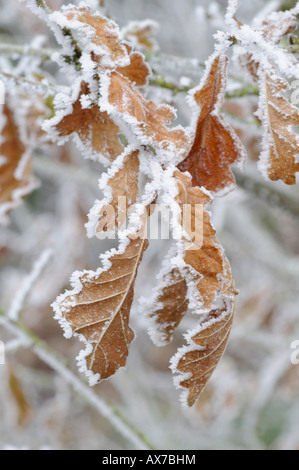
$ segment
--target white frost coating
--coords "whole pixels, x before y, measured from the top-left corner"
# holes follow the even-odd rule
[[[224,310],[223,314],[218,317],[218,318],[205,321],[203,317],[202,321],[193,329],[190,329],[184,336],[187,344],[178,349],[177,353],[171,358],[170,363],[170,368],[174,375],[173,380],[175,387],[180,390],[184,390],[181,393],[180,400],[183,406],[186,407],[188,406],[188,402],[189,390],[184,388],[180,384],[184,381],[189,379],[192,377],[192,373],[182,373],[178,370],[178,366],[181,359],[187,354],[194,351],[204,351],[205,348],[196,344],[192,339],[196,335],[200,333],[215,324],[221,321],[233,313],[233,301],[230,297],[222,296],[222,307]]]
[[[275,150],[276,145],[273,133],[274,132],[282,139],[287,142],[287,139],[281,134],[280,134],[279,129],[272,130],[268,108],[271,106],[277,110],[282,116],[286,117],[282,109],[278,108],[271,102],[267,92],[267,87],[266,82],[269,71],[266,73],[263,67],[260,67],[259,72],[259,86],[260,92],[259,105],[257,113],[257,117],[261,120],[263,126],[262,149],[258,166],[260,171],[265,179],[269,181],[268,171],[271,165],[270,156],[271,158],[271,149]],[[292,129],[292,124],[286,127],[290,137],[289,145],[293,138],[297,143],[297,147],[292,147],[297,151],[297,155],[295,155],[295,161],[299,161],[299,137]],[[271,78],[275,83],[284,82],[287,86],[287,82],[278,77],[273,70],[269,69],[271,73]],[[298,109],[290,103],[287,104],[294,108],[295,113]],[[278,92],[278,98],[284,94]]]
[[[102,200],[96,200],[94,205],[91,209],[88,216],[89,221],[85,225],[87,232],[88,238],[93,238],[96,234],[96,230],[98,225],[101,212],[103,208],[111,203],[113,195],[109,183],[122,168],[123,168],[126,157],[138,148],[132,146],[128,146],[122,154],[116,159],[108,170],[107,173],[103,173],[99,181],[99,189],[103,190],[104,196]]]
[[[7,225],[9,222],[8,213],[14,209],[21,205],[23,198],[39,187],[39,182],[33,177],[29,177],[25,176],[28,163],[31,156],[32,150],[27,147],[24,152],[19,161],[13,175],[11,177],[20,182],[20,186],[12,190],[10,194],[10,200],[0,203],[0,225]],[[4,139],[2,135],[3,130],[6,124],[6,119],[3,112],[3,104],[0,108],[0,146]],[[1,162],[1,166],[9,163],[9,158],[0,154]],[[10,103],[10,96],[7,96],[8,103]],[[20,134],[22,133],[20,128],[18,125],[18,130]],[[16,109],[13,105],[11,108]]]
[[[189,92],[187,96],[187,102],[192,112],[192,117],[188,132],[191,137],[193,142],[195,138],[199,117],[201,110],[201,106],[196,102],[195,95],[200,92],[205,85],[210,75],[212,65],[216,58],[220,57],[221,74],[225,76],[223,81],[223,85],[217,97],[217,101],[210,115],[217,117],[224,128],[231,136],[238,151],[238,159],[233,163],[236,167],[241,169],[244,167],[247,157],[246,151],[240,139],[232,127],[225,120],[221,113],[221,109],[226,91],[227,77],[227,72],[225,71],[226,59],[225,51],[228,45],[220,41],[220,44],[215,49],[215,51],[205,63],[205,71],[202,77],[200,84]],[[232,184],[215,193],[220,197],[224,196],[235,189],[235,184]]]
[[[104,20],[107,28],[107,36],[116,40],[122,52],[117,58],[113,59],[111,55],[111,51],[105,44],[101,44],[101,41],[97,40],[97,31],[91,24],[84,23],[78,19],[82,13],[82,12],[89,13],[90,9],[86,3],[82,2],[78,7],[71,5],[63,6],[61,10],[55,12],[50,15],[50,19],[53,24],[57,24],[61,29],[66,28],[76,32],[77,39],[82,50],[86,53],[93,53],[99,56],[99,62],[102,67],[124,67],[130,64],[129,55],[124,43],[124,37],[118,26],[115,22],[104,17],[97,13],[92,14],[94,18]],[[63,46],[65,41],[64,40],[62,44]]]
[[[18,321],[19,315],[21,312],[25,302],[33,286],[38,280],[43,270],[44,270],[53,254],[53,249],[47,249],[42,253],[40,257],[35,263],[31,272],[24,280],[21,287],[17,292],[7,314],[8,318],[13,321]]]
[[[102,111],[106,111],[115,122],[122,122],[126,124],[139,143],[139,145],[153,147],[157,154],[163,159],[164,163],[173,162],[175,158],[179,158],[186,153],[189,142],[187,143],[186,148],[177,146],[173,141],[167,140],[160,142],[150,135],[152,133],[147,131],[149,124],[144,120],[139,120],[128,111],[122,112],[118,111],[117,107],[111,104],[109,101],[111,78],[111,71],[108,70],[100,74],[100,97],[98,103]],[[135,104],[134,101],[139,100],[138,94],[132,98],[132,94],[129,92],[127,97],[124,93],[122,105],[129,110],[134,109]],[[164,104],[157,107],[157,114],[162,108],[169,109],[173,115],[173,118],[176,118],[176,111],[171,105]],[[172,131],[182,131],[185,133],[184,127],[180,125],[170,129],[166,126],[164,128]],[[145,103],[141,101],[140,106],[141,110]],[[130,90],[131,84],[128,80],[128,85]],[[145,99],[140,95],[140,101]],[[147,112],[145,108],[144,113],[145,118]]]
[[[159,48],[158,44],[154,37],[158,32],[161,26],[156,21],[149,19],[139,21],[132,21],[126,26],[122,29],[124,36],[128,38],[133,45],[135,49],[143,51],[147,51],[148,47],[144,46],[139,40],[137,36],[138,32],[148,30],[150,38],[151,46],[152,44],[151,52],[156,52]]]
[[[225,17],[225,21],[227,25],[231,25],[229,26],[235,25],[236,21],[235,21],[234,17],[239,7],[239,0],[229,0],[227,10]]]
[[[134,227],[133,231],[125,230],[119,231],[119,245],[118,249],[113,248],[100,256],[102,267],[94,271],[77,271],[72,274],[70,282],[72,289],[59,296],[52,305],[55,314],[54,318],[57,320],[64,331],[64,336],[69,339],[73,336],[78,337],[80,341],[84,343],[85,349],[81,351],[77,358],[77,362],[80,372],[84,373],[88,379],[90,386],[97,384],[101,379],[100,374],[95,374],[90,370],[88,370],[86,359],[90,354],[93,349],[93,345],[86,339],[84,335],[74,332],[70,323],[66,320],[65,315],[70,309],[76,305],[75,296],[81,292],[84,287],[81,280],[84,275],[86,282],[99,278],[103,272],[107,272],[111,267],[111,258],[115,255],[123,255],[130,241],[129,235],[134,236],[141,224],[141,217],[144,212],[145,204],[140,203],[136,208],[136,211],[129,215],[129,224]],[[144,202],[152,202],[154,195],[148,193],[152,188],[148,185],[148,191],[143,195]],[[102,338],[111,322],[108,320],[102,332]],[[122,158],[119,158],[119,165]]]
[[[270,61],[288,78],[299,78],[299,65],[296,57],[270,41],[266,39],[262,31],[258,31],[247,25],[240,26],[233,17],[235,13],[238,2],[237,0],[230,0],[228,13],[226,17],[226,22],[230,27],[230,31],[224,35],[218,32],[215,36],[218,40],[223,42],[233,36],[239,41],[240,45],[234,45],[234,54],[239,56],[245,52],[252,54],[254,58],[257,62],[262,62],[268,59]]]

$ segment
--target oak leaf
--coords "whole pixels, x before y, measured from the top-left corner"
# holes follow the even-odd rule
[[[174,373],[178,374],[175,378],[175,383],[181,388],[186,389],[182,397],[184,402],[191,406],[196,402],[222,357],[226,348],[231,330],[235,311],[235,287],[228,261],[225,261],[226,271],[222,292],[222,305],[218,308],[212,309],[205,319],[201,321],[198,327],[191,331],[186,335],[187,345],[180,348],[170,363]]]
[[[78,362],[81,371],[84,371],[89,378],[91,385],[109,377],[126,364],[129,346],[135,336],[129,325],[129,316],[134,294],[134,285],[139,264],[148,245],[146,237],[146,220],[137,238],[127,239],[125,245],[120,248],[118,252],[111,252],[106,255],[104,268],[97,272],[85,273],[77,273],[73,278],[74,292],[68,292],[58,299],[53,306],[56,313],[56,317],[64,328],[67,336],[78,336],[86,345],[86,350],[78,356]]]
[[[168,273],[164,273],[156,295],[152,303],[156,306],[149,316],[151,320],[150,334],[156,345],[162,345],[171,341],[173,335],[189,308],[197,315],[204,315],[198,326],[187,335],[188,345],[181,348],[171,361],[171,366],[175,376],[175,383],[181,388],[185,389],[182,400],[191,406],[195,403],[222,356],[226,347],[233,320],[236,294],[230,266],[210,221],[210,215],[205,208],[211,201],[209,194],[203,189],[192,186],[191,177],[176,170],[174,175],[178,190],[176,201],[182,209],[187,205],[192,206],[191,213],[192,218],[202,218],[201,225],[203,232],[203,236],[200,241],[193,237],[193,230],[197,225],[195,219],[191,225],[192,231],[185,228],[185,249],[183,256],[185,267],[180,263]],[[203,205],[204,211],[196,211],[196,205]],[[181,218],[181,224],[185,219]]]
[[[175,151],[179,154],[183,153],[189,142],[187,135],[183,128],[179,127],[170,130],[167,125],[175,116],[173,109],[166,105],[157,106],[154,102],[145,99],[138,90],[134,88],[129,80],[117,71],[106,72],[104,85],[101,89],[102,98],[100,98],[100,105],[110,113],[116,112],[118,117],[129,125],[142,144],[152,146],[157,150],[161,149],[167,151]]]
[[[31,193],[37,187],[37,183],[32,175],[31,168],[31,156],[21,138],[20,130],[16,122],[12,111],[7,104],[3,106],[3,126],[1,132],[0,157],[0,223],[7,223],[7,214],[13,209],[19,206],[23,198]]]
[[[159,281],[159,287],[154,298],[150,300],[150,302],[145,304],[145,310],[148,311],[148,316],[150,324],[149,334],[155,345],[162,346],[171,342],[174,334],[188,310],[188,300],[187,296],[188,288],[186,280],[182,275],[178,268],[175,268],[167,273],[165,273]]]
[[[138,49],[142,51],[149,52],[154,52],[157,48],[157,43],[154,37],[159,27],[157,23],[151,20],[146,20],[144,21],[131,21],[128,25],[124,30],[125,37],[129,39],[134,45]]]
[[[62,9],[62,16],[60,12],[58,17],[54,12],[53,16],[61,27],[68,28],[77,32],[80,38],[79,42],[87,49],[97,57],[97,61],[104,67],[125,66],[129,64],[129,54],[123,36],[120,31],[118,25],[113,21],[98,14],[91,14],[89,7],[83,6],[77,7],[70,5]]]
[[[265,177],[273,181],[281,180],[288,185],[292,185],[296,183],[296,174],[299,170],[298,153],[299,140],[297,135],[291,127],[299,125],[299,109],[287,101],[284,94],[288,87],[288,82],[277,75],[276,70],[269,62],[266,57],[264,60],[256,59],[252,53],[246,53],[241,55],[239,59],[242,65],[246,67],[254,81],[258,84],[260,91],[259,109],[257,115],[262,122],[264,129],[264,133],[262,145],[263,147],[260,159],[260,168]],[[263,22],[261,30],[268,41],[272,43],[277,43],[286,35],[295,29],[298,24],[298,5],[294,9],[284,12],[272,12]]]
[[[129,151],[125,155],[122,161],[121,166],[117,166],[116,172],[112,168],[107,181],[105,177],[105,192],[107,196],[100,204],[96,204],[92,210],[91,219],[93,219],[94,213],[97,213],[99,219],[97,224],[96,231],[98,235],[104,231],[110,231],[115,232],[116,228],[121,229],[127,218],[131,207],[136,203],[138,194],[139,164],[139,151],[135,150]]]
[[[217,193],[227,191],[235,186],[235,182],[234,177],[230,170],[230,165],[242,163],[246,156],[246,152],[242,144],[234,130],[226,123],[220,113],[223,102],[227,79],[226,72],[228,59],[222,55],[216,55],[210,65],[208,65],[204,78],[200,86],[191,92],[192,100],[196,108],[197,123],[193,145],[188,155],[177,167],[182,171],[189,171],[192,176],[193,186],[202,186],[213,193]],[[201,108],[198,114],[198,107]]]
[[[72,112],[64,116],[55,126],[57,132],[59,137],[65,137],[73,134],[77,134],[82,142],[87,148],[91,147],[91,154],[95,157],[99,154],[112,161],[123,152],[123,146],[119,139],[120,129],[112,120],[106,112],[101,112],[99,106],[95,105],[90,108],[83,108],[81,102],[82,95],[90,95],[88,84],[82,81],[80,93],[72,108]]]
[[[263,88],[263,97],[260,102],[259,115],[264,126],[263,149],[260,166],[262,171],[273,181],[281,180],[288,185],[292,185],[296,183],[296,174],[299,170],[299,139],[297,134],[292,130],[292,126],[299,126],[299,112],[298,108],[291,104],[284,98],[283,93],[287,90],[288,86],[287,82],[279,77],[275,74],[271,75],[263,74],[263,78],[260,83]]]
[[[192,208],[191,214],[193,223],[191,227],[193,233],[187,233],[188,237],[193,239],[190,244],[187,238],[185,241],[187,248],[184,253],[184,261],[198,276],[197,289],[205,309],[210,309],[211,305],[221,288],[221,283],[220,276],[223,272],[223,250],[216,236],[216,232],[212,225],[209,212],[203,208],[212,202],[211,196],[202,188],[192,186],[192,182],[190,177],[176,170],[175,176],[177,182],[178,194],[175,201],[182,207],[187,205]],[[201,227],[202,234],[196,232],[194,240],[194,227]],[[205,210],[195,212],[196,206],[200,206]],[[194,220],[197,216],[200,220]]]
[[[130,64],[124,67],[120,67],[115,69],[125,77],[129,79],[132,83],[138,86],[143,86],[147,84],[147,78],[150,73],[149,68],[145,62],[143,57],[140,53],[136,52],[132,52],[130,55]]]
[[[212,303],[221,289],[221,281],[220,277],[223,273],[223,251],[216,236],[216,232],[211,223],[209,213],[203,208],[211,202],[211,198],[205,190],[192,186],[191,178],[177,170],[174,175],[178,193],[175,199],[183,214],[184,207],[190,208],[191,223],[183,225],[186,232],[184,243],[183,259],[186,267],[183,271],[176,266],[169,272],[164,272],[159,281],[160,286],[151,302],[151,306],[149,306],[150,334],[155,344],[160,345],[170,342],[175,331],[186,314],[189,305],[188,296],[188,283],[186,277],[186,269],[191,276],[196,289],[195,295],[197,299],[197,310],[209,311]],[[200,207],[204,210],[197,211],[196,207]],[[184,222],[182,214],[180,224]],[[152,305],[157,306],[153,310]]]

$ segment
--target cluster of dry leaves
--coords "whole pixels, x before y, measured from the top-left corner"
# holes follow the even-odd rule
[[[110,167],[100,180],[100,186],[104,191],[104,199],[96,202],[89,215],[88,231],[91,236],[107,230],[113,224],[112,217],[116,213],[118,229],[122,234],[118,249],[109,251],[102,256],[102,267],[95,271],[75,272],[71,281],[73,290],[61,295],[53,305],[56,316],[64,329],[66,337],[78,336],[85,346],[78,359],[80,369],[85,372],[92,384],[109,377],[126,364],[130,344],[135,337],[130,325],[130,312],[134,296],[134,284],[143,255],[148,246],[147,225],[153,205],[166,202],[172,209],[172,227],[182,235],[176,240],[158,278],[159,284],[150,300],[141,304],[148,316],[151,337],[159,345],[168,344],[189,309],[198,318],[195,327],[186,334],[186,342],[170,361],[176,385],[183,389],[183,399],[190,407],[195,403],[222,356],[227,344],[235,313],[236,291],[229,262],[213,228],[207,208],[215,197],[225,194],[235,188],[234,177],[230,169],[231,165],[243,163],[246,157],[245,149],[236,134],[221,114],[227,82],[227,45],[220,45],[209,60],[200,85],[190,92],[188,99],[192,114],[190,127],[169,127],[176,114],[169,105],[158,105],[146,98],[144,87],[151,72],[142,54],[135,51],[113,21],[99,15],[92,15],[87,7],[71,5],[49,15],[49,23],[62,47],[60,62],[77,77],[69,96],[57,95],[54,100],[55,116],[45,122],[44,131],[61,144],[74,135],[80,147],[88,157],[109,163]],[[292,127],[299,124],[299,111],[284,98],[287,83],[267,60],[260,61],[249,52],[239,57],[261,90],[259,117],[264,127],[263,150],[263,170],[271,180],[281,180],[288,184],[295,184],[298,169],[298,138]],[[0,218],[5,216],[36,186],[30,170],[30,159],[13,111],[8,103],[2,109],[0,153]],[[264,22],[263,36],[274,45],[297,24],[296,18],[281,14],[279,35],[271,19]],[[186,205],[191,206],[192,226],[203,226],[203,246],[196,247],[192,232],[184,230],[181,214]],[[143,47],[153,47],[146,30],[135,32],[134,43],[140,38]],[[204,206],[204,211],[199,213],[194,209],[198,204]],[[120,208],[119,199],[124,197],[127,203]],[[124,222],[129,219],[129,228],[123,229]],[[145,175],[147,183],[142,186]]]

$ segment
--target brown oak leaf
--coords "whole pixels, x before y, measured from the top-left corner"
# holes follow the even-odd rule
[[[204,209],[211,201],[210,195],[201,188],[192,186],[192,182],[190,177],[178,171],[175,173],[178,189],[178,195],[175,199],[181,208],[185,205],[192,207],[191,213],[192,223],[190,234],[187,227],[187,233],[192,240],[191,245],[186,239],[186,246],[190,248],[185,250],[184,259],[187,265],[190,266],[199,277],[197,284],[197,289],[205,309],[210,309],[212,302],[221,288],[221,281],[219,277],[223,271],[223,250],[216,236],[216,232],[211,223],[210,218],[210,214]],[[195,227],[200,227],[202,234],[197,230],[194,237]],[[196,210],[196,207],[201,208],[203,210]],[[196,222],[195,218],[199,218]]]
[[[104,204],[100,209],[99,216],[99,221],[96,230],[97,235],[103,231],[115,231],[118,227],[120,230],[127,218],[130,209],[136,202],[138,194],[139,162],[139,151],[130,151],[124,158],[121,166],[109,179],[107,183],[107,187],[110,194]],[[95,208],[96,212],[98,210],[96,206]]]
[[[190,214],[193,223],[184,226],[188,236],[185,241],[184,260],[186,264],[187,271],[191,272],[192,279],[197,289],[198,311],[209,311],[213,302],[222,289],[222,278],[224,270],[224,253],[222,249],[210,220],[210,214],[203,208],[212,201],[210,196],[200,188],[192,187],[191,178],[178,171],[175,174],[178,190],[176,201],[183,211],[183,207],[191,207]],[[149,317],[151,321],[151,336],[155,343],[161,345],[171,341],[173,335],[188,310],[188,280],[184,271],[174,268],[171,272],[163,275],[160,281],[160,287],[151,304],[158,305],[156,309],[150,311]],[[194,239],[195,228],[197,232]],[[199,206],[201,210],[195,210]],[[202,230],[202,236],[198,231]]]
[[[202,84],[192,92],[193,100],[200,109],[197,121],[196,133],[192,147],[188,155],[177,167],[182,171],[189,171],[192,176],[193,186],[202,186],[213,193],[217,193],[229,190],[235,185],[234,177],[230,170],[231,165],[242,162],[246,156],[246,152],[242,144],[234,130],[225,122],[219,111],[223,103],[227,79],[226,72],[228,59],[224,56],[220,55],[216,55],[211,65],[207,67],[205,77]]]
[[[273,181],[281,180],[288,185],[292,185],[296,183],[296,174],[299,170],[299,139],[297,134],[292,130],[292,126],[299,126],[299,112],[298,108],[288,102],[283,95],[288,87],[287,82],[279,77],[274,73],[272,76],[265,74],[261,83],[264,89],[263,94],[264,98],[260,100],[259,114],[264,126],[263,151],[261,158],[261,168],[267,175]]]
[[[224,275],[221,296],[222,304],[220,307],[212,309],[206,317],[199,323],[198,327],[188,333],[186,337],[188,345],[181,347],[171,361],[171,368],[176,375],[175,382],[178,387],[185,389],[182,396],[183,401],[187,403],[189,407],[193,406],[199,397],[222,357],[225,351],[228,341],[234,317],[235,309],[235,289],[234,282],[228,261],[225,259]]]
[[[129,239],[126,247],[115,254],[108,254],[106,258],[106,267],[99,272],[86,274],[79,274],[73,283],[75,288],[74,293],[67,293],[59,299],[53,306],[56,313],[56,317],[67,332],[71,330],[74,335],[79,337],[88,345],[84,353],[79,356],[79,366],[89,377],[91,385],[109,377],[126,364],[129,346],[135,336],[129,325],[129,316],[134,294],[134,285],[139,264],[148,245],[146,237],[146,220],[140,232],[140,237]]]
[[[108,102],[108,111],[117,111],[128,125],[132,127],[135,133],[144,145],[149,145],[166,150],[176,150],[179,154],[182,153],[188,144],[188,137],[182,127],[171,129],[165,126],[176,116],[173,111],[168,105],[162,105],[158,106],[153,102],[145,99],[138,90],[134,88],[129,80],[115,70],[107,73],[105,82],[109,80],[108,90],[104,87],[102,91],[103,95],[100,101],[104,109]]]
[[[58,19],[62,26],[68,27],[79,32],[82,41],[89,45],[90,51],[94,53],[97,57],[97,61],[104,66],[124,66],[128,64],[128,50],[119,29],[118,25],[113,21],[98,14],[90,14],[90,8],[85,6],[75,7],[71,4],[70,8],[66,7],[62,12],[65,16],[66,22],[62,25],[60,16]]]
[[[20,131],[16,122],[12,111],[7,104],[3,106],[3,116],[4,124],[1,133],[0,158],[0,223],[7,223],[7,214],[13,209],[21,204],[22,198],[28,195],[37,187],[37,183],[32,176],[30,155],[26,151],[25,144],[21,141]]]
[[[72,113],[65,116],[55,125],[59,137],[69,136],[76,133],[84,145],[91,146],[92,155],[101,154],[110,161],[112,161],[123,152],[123,146],[118,137],[120,133],[120,129],[112,120],[106,112],[101,112],[99,106],[95,105],[90,108],[82,108],[81,101],[81,96],[89,94],[89,86],[84,82],[82,82],[80,95],[73,105]]]

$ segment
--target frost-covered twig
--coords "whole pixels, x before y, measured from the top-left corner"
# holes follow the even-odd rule
[[[15,54],[23,56],[23,55],[32,56],[37,56],[41,57],[44,61],[49,60],[50,60],[52,55],[55,51],[54,49],[42,48],[35,48],[27,45],[25,46],[18,44],[12,44],[0,43],[0,54]]]
[[[7,330],[13,334],[21,341],[25,344],[30,342],[32,351],[36,354],[36,356],[62,377],[68,384],[72,386],[75,391],[85,399],[87,403],[97,410],[101,415],[105,417],[124,438],[133,443],[136,448],[144,450],[153,449],[153,447],[148,441],[146,437],[130,423],[126,419],[116,407],[100,398],[83,380],[75,375],[69,367],[67,359],[59,355],[22,323],[14,323],[4,315],[3,311],[0,308],[0,325],[4,326]]]
[[[47,84],[40,82],[34,82],[25,78],[21,76],[17,76],[0,70],[0,77],[4,82],[6,84],[9,86],[14,85],[23,85],[25,89],[34,90],[47,95],[50,93],[57,93],[59,90],[55,86],[51,84]]]
[[[20,290],[16,294],[10,307],[7,314],[8,318],[13,321],[18,321],[19,317],[27,298],[29,295],[33,285],[37,282],[39,277],[41,273],[46,267],[53,253],[52,249],[46,249],[41,255],[37,261],[36,261],[30,274],[25,278]]]
[[[297,197],[293,197],[289,192],[276,188],[273,184],[262,179],[248,171],[243,173],[237,170],[234,171],[238,186],[239,186],[252,193],[260,199],[264,200],[273,206],[273,205],[277,206],[286,211],[295,217],[299,218],[299,202]]]
[[[149,85],[167,89],[173,92],[174,95],[177,95],[179,93],[186,93],[194,88],[194,83],[190,82],[190,85],[186,86],[181,86],[174,83],[166,80],[163,76],[158,76],[149,79]],[[231,99],[244,97],[249,96],[259,96],[259,92],[258,87],[250,83],[246,84],[247,83],[234,90],[226,92],[225,97],[227,99]]]

